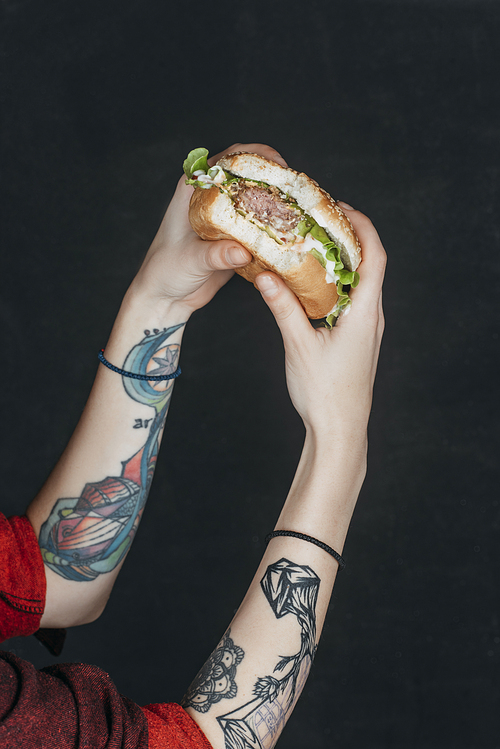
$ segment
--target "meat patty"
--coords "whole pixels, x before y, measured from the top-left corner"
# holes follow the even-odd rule
[[[237,208],[253,216],[264,225],[268,225],[278,232],[288,233],[297,226],[302,217],[299,209],[282,198],[279,189],[273,186],[262,187],[243,180],[230,184],[231,195]]]

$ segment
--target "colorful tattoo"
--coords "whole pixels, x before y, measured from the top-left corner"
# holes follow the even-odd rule
[[[237,690],[235,679],[237,667],[243,659],[245,653],[240,647],[236,646],[231,638],[230,628],[201,670],[191,685],[182,702],[183,707],[193,707],[196,711],[204,713],[208,711],[212,705],[217,703],[223,698],[230,699],[236,696]]]
[[[110,571],[118,565],[130,547],[140,521],[155,469],[161,433],[165,422],[174,381],[143,381],[122,377],[123,387],[132,400],[155,409],[148,437],[142,448],[122,464],[123,468],[120,476],[106,478],[100,481],[87,484],[78,498],[61,498],[55,504],[46,522],[42,525],[39,541],[44,562],[53,571],[70,580],[81,581],[93,580],[99,575]],[[145,332],[145,338],[130,351],[124,362],[123,369],[143,374],[160,375],[168,374],[176,370],[179,354],[180,344],[165,344],[166,340],[184,324],[180,324],[161,331]]]
[[[297,565],[283,558],[269,567],[261,582],[261,587],[276,617],[280,618],[288,614],[295,616],[301,628],[301,647],[296,655],[281,657],[273,672],[287,672],[280,678],[270,675],[259,678],[255,684],[253,691],[255,698],[236,710],[217,718],[225,737],[225,749],[270,749],[279,735],[304,686],[316,651],[316,605],[320,580],[310,567]]]

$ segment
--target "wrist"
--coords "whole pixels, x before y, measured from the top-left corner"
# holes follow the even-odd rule
[[[189,312],[169,300],[154,300],[131,286],[125,295],[104,352],[104,355],[108,362],[117,367],[122,367],[125,360],[132,348],[144,339],[147,335],[178,326],[169,339],[169,343],[181,343],[185,323],[189,317]]]
[[[338,465],[345,465],[346,471],[353,470],[366,470],[366,465],[368,445],[366,424],[349,420],[344,424],[330,425],[306,424],[306,434],[303,453],[314,456],[315,461],[332,471],[338,471]]]
[[[296,531],[309,535],[329,545],[341,554],[360,490],[366,473],[366,449],[362,444],[346,443],[342,440],[334,443],[323,435],[317,442],[317,435],[309,433],[306,437],[302,454],[288,498],[277,522],[276,529]]]
[[[163,327],[187,322],[193,311],[178,301],[166,297],[156,296],[149,293],[134,279],[124,297],[120,310],[120,315],[125,315],[129,318],[139,321],[150,327]]]

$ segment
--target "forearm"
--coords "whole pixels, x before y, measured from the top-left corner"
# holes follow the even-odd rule
[[[247,594],[225,636],[188,691],[183,704],[199,724],[215,748],[241,746],[233,741],[235,736],[246,738],[240,745],[268,749],[274,745],[304,685],[322,628],[338,567],[337,561],[325,551],[303,540],[287,537],[276,537],[271,540]],[[366,442],[364,438],[354,438],[345,444],[339,439],[335,449],[331,440],[320,441],[310,434],[307,438],[294,482],[275,529],[296,531],[315,537],[341,553],[359,491],[365,474]],[[253,743],[252,733],[260,743]]]
[[[92,393],[76,432],[55,470],[28,510],[28,516],[38,534],[47,569],[47,598],[43,626],[68,626],[95,619],[104,606],[120,566],[137,530],[152,475],[173,384],[169,383],[164,392],[147,392],[133,384],[138,380],[124,378],[100,366]],[[149,335],[158,331],[158,354],[167,358],[161,365],[164,369],[177,362],[183,326],[192,312],[205,306],[231,277],[235,269],[250,263],[251,254],[232,240],[204,241],[195,234],[189,223],[188,210],[192,189],[182,177],[153,242],[126,296],[105,353],[108,360],[123,369],[138,359],[138,348],[149,353],[149,363],[154,370],[155,352],[151,351]],[[108,516],[112,479],[120,479],[125,497],[129,495],[120,512]],[[90,491],[99,494],[107,507],[96,512],[88,497]],[[249,150],[281,159],[272,148],[252,143]],[[81,515],[86,526],[76,544],[75,527]],[[143,457],[138,476],[133,475],[141,449]],[[105,522],[105,532],[99,536],[97,524]],[[136,483],[136,489],[126,482],[130,480]]]
[[[280,327],[285,345],[287,382],[292,402],[306,425],[307,436],[297,473],[276,529],[294,531],[314,537],[341,553],[366,468],[366,433],[377,361],[384,324],[381,296],[386,254],[373,227],[367,218],[347,206],[364,252],[359,285],[352,293],[353,305],[349,315],[343,315],[333,330],[313,329],[298,302],[282,280],[264,271],[255,280]],[[191,686],[184,701],[193,718],[197,720],[216,749],[269,749],[275,744],[307,677],[327,610],[338,567],[333,555],[302,538],[278,537],[271,540],[250,589],[225,636]]]
[[[94,385],[79,423],[65,451],[43,487],[28,509],[27,514],[38,536],[46,568],[47,594],[42,627],[70,626],[94,620],[104,608],[119,570],[135,536],[147,497],[173,387],[173,380],[154,383],[125,378],[99,364]],[[178,366],[179,350],[186,314],[172,305],[154,305],[131,288],[124,300],[105,351],[106,358],[114,365],[137,372],[147,359],[149,369],[167,373]]]

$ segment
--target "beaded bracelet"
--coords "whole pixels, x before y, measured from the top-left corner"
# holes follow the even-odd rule
[[[104,356],[104,349],[101,349],[98,354],[98,358],[102,364],[111,370],[125,377],[143,381],[152,381],[156,382],[176,379],[181,374],[181,370],[180,366],[172,373],[165,375],[145,375],[129,372],[117,367],[109,362]]]
[[[346,566],[346,562],[342,556],[327,544],[320,541],[315,538],[308,535],[293,531],[283,530],[270,532],[265,538],[266,546],[272,538],[283,536],[297,538],[312,543],[325,551],[335,558],[339,565],[339,568],[342,569]]]

